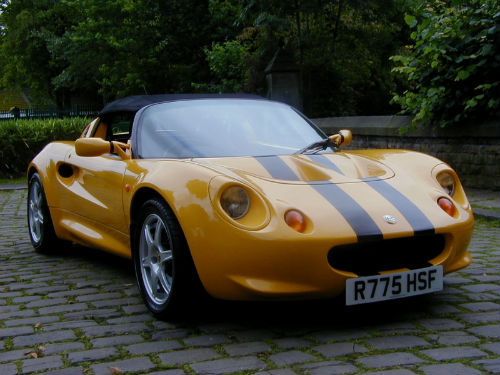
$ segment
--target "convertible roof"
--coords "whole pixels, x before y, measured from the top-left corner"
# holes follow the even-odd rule
[[[99,116],[115,112],[135,112],[144,107],[151,104],[163,102],[183,100],[223,98],[261,99],[264,98],[260,96],[251,94],[161,94],[157,95],[139,95],[122,98],[114,101],[106,105],[99,114]]]

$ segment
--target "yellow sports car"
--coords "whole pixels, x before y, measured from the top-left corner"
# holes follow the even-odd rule
[[[402,150],[365,150],[341,151],[340,147],[350,142],[351,134],[347,129],[328,137],[309,120],[290,106],[249,95],[154,95],[127,97],[108,104],[75,142],[51,142],[29,163],[28,227],[34,249],[41,252],[49,251],[65,240],[104,250],[133,259],[138,284],[147,307],[156,315],[165,317],[183,310],[201,286],[213,297],[235,300],[329,298],[344,293],[348,306],[433,292],[443,289],[443,274],[465,267],[472,261],[467,248],[473,229],[473,214],[457,175],[448,165],[433,157],[421,153]]]

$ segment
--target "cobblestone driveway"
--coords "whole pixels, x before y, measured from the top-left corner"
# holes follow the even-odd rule
[[[0,375],[36,373],[65,374],[88,374],[137,373],[178,375],[183,374],[265,374],[282,375],[305,374],[317,375],[326,374],[473,374],[500,373],[500,262],[499,229],[490,222],[478,221],[471,248],[475,263],[466,269],[445,277],[445,291],[433,295],[388,303],[350,308],[344,307],[341,300],[300,303],[240,303],[214,302],[200,307],[195,316],[181,323],[172,324],[156,320],[144,309],[135,286],[132,267],[129,261],[89,249],[75,246],[57,255],[43,256],[34,253],[27,235],[25,212],[26,190],[0,192]]]

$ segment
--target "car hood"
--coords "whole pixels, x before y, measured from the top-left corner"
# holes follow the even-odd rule
[[[193,159],[194,162],[225,172],[228,170],[244,178],[253,177],[279,183],[299,184],[304,183],[350,183],[371,180],[377,180],[386,179],[394,176],[393,170],[378,160],[365,156],[340,152],[331,154],[297,155],[263,156],[255,157],[235,157],[213,158]]]

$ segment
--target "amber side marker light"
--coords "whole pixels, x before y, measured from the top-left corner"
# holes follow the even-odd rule
[[[454,205],[448,198],[442,197],[438,199],[438,205],[448,214],[453,217],[455,214],[456,209]]]
[[[305,218],[302,213],[296,210],[290,210],[286,212],[285,217],[285,221],[290,227],[298,232],[303,233],[306,229],[306,222]]]

